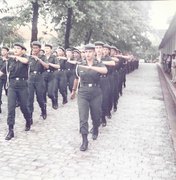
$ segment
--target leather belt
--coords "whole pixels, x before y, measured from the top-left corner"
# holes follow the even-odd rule
[[[100,75],[100,77],[107,77],[107,75]]]
[[[19,81],[20,80],[27,80],[27,78],[15,77],[16,78],[11,78],[11,79]]]
[[[64,71],[64,69],[58,69],[58,71]]]
[[[92,83],[82,83],[81,82],[80,87],[85,87],[83,86],[88,87],[100,87],[100,84]]]
[[[46,72],[55,72],[49,69],[47,69]]]
[[[29,73],[33,74],[43,74],[41,72],[35,71],[33,71]]]

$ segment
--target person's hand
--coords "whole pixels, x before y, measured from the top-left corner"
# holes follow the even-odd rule
[[[71,100],[75,99],[76,93],[75,89],[74,91],[73,89],[71,93],[70,99],[73,99]]]
[[[37,62],[39,59],[37,56],[33,55],[31,55]]]

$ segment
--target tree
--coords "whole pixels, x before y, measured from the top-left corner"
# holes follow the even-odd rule
[[[31,1],[32,5],[32,12],[33,10],[32,19],[32,27],[31,38],[31,42],[36,41],[37,41],[38,37],[38,26],[37,28],[39,13],[39,5],[38,0],[33,0],[35,1]]]

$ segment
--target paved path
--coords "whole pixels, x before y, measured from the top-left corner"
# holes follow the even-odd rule
[[[49,107],[48,112],[48,118],[44,121],[39,118],[40,114],[36,105],[34,124],[30,132],[24,132],[24,120],[18,107],[15,129],[15,138],[9,142],[4,140],[7,131],[6,122],[6,103],[3,104],[3,112],[0,116],[0,179],[7,180],[92,180],[170,180],[176,180],[176,162],[174,158],[174,152],[168,125],[166,112],[158,76],[156,65],[152,64],[141,64],[140,68],[127,76],[127,86],[122,96],[119,101],[118,110],[108,122],[107,128],[100,128],[99,138],[94,142],[89,135],[89,148],[87,152],[80,152],[79,147],[81,142],[81,138],[79,134],[79,129],[78,114],[76,100],[72,101],[56,110]],[[7,98],[4,96],[4,100]]]

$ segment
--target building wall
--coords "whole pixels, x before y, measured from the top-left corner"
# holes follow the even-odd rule
[[[165,54],[173,54],[174,50],[176,50],[176,30],[174,35],[173,33],[173,35],[165,45],[164,47],[160,49],[160,63],[161,61],[162,55]]]

